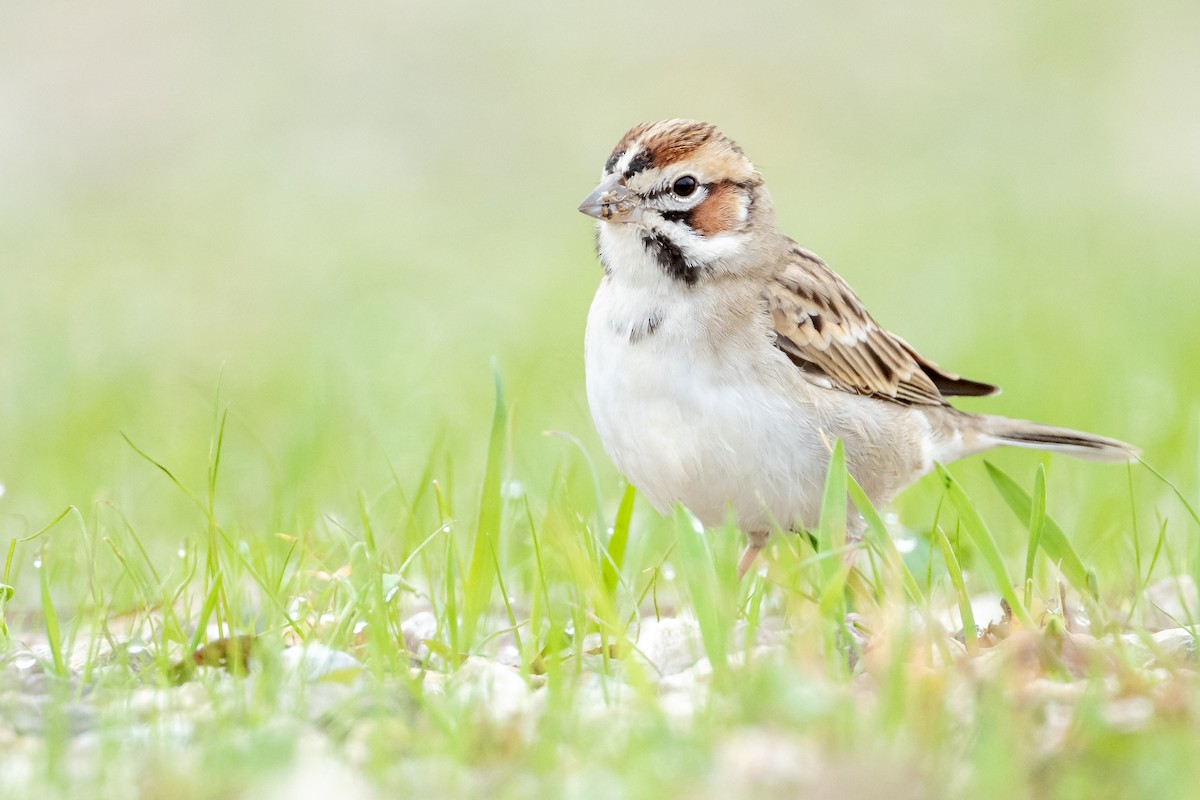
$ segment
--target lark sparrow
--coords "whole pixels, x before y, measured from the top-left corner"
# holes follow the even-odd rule
[[[661,513],[682,502],[705,526],[721,525],[730,509],[750,541],[738,567],[743,575],[773,529],[816,526],[832,442],[843,440],[848,468],[875,505],[883,505],[933,466],[1002,445],[1054,451],[1101,461],[1129,461],[1137,451],[1120,441],[1026,421],[964,412],[950,406],[947,397],[993,395],[998,387],[960,377],[939,367],[874,321],[848,284],[815,255],[779,231],[772,200],[759,173],[738,145],[707,123],[674,119],[639,125],[624,135],[605,164],[600,182],[578,209],[598,221],[597,250],[605,273],[588,315],[585,345],[587,396],[599,437],[612,461]]]

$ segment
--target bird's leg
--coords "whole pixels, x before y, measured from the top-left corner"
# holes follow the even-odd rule
[[[739,561],[738,568],[738,579],[741,580],[753,564],[760,551],[764,548],[769,536],[769,533],[759,532],[751,532],[747,534],[748,544]]]

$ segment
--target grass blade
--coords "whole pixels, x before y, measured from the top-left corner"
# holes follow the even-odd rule
[[[710,545],[703,530],[698,530],[689,514],[679,506],[675,515],[679,560],[700,629],[703,647],[713,667],[714,677],[720,683],[728,677],[729,636],[732,626],[732,612],[737,607],[731,592],[725,590],[717,570]],[[721,530],[711,532],[715,535],[721,535]]]
[[[170,469],[155,459],[135,444],[127,434],[121,432],[121,436],[128,445],[143,459],[161,471],[179,489],[199,507],[207,513],[209,509],[195,494],[195,493],[179,480]]]
[[[846,545],[848,481],[843,444],[840,438],[834,445],[827,473],[817,537],[821,553],[822,577],[820,604],[822,612],[840,625],[844,622],[845,602],[845,584],[851,566],[842,555]]]
[[[188,644],[188,653],[193,652],[208,635],[208,621],[217,610],[223,586],[223,577],[219,573],[211,583],[203,603],[191,638]]]
[[[47,547],[43,546],[38,558],[40,585],[40,596],[46,633],[56,675],[61,677],[66,675],[65,665],[62,650],[61,628],[50,590],[49,567],[46,558]]]
[[[1184,507],[1188,514],[1195,523],[1200,527],[1200,515],[1182,493],[1177,486],[1156,469],[1143,459],[1139,457],[1138,461],[1157,478],[1168,487]]]
[[[948,496],[958,512],[959,518],[986,562],[997,589],[1009,604],[1015,617],[1024,625],[1033,627],[1033,622],[1023,602],[1015,591],[1002,555],[992,535],[972,502],[958,483],[943,465],[937,463],[937,469],[946,487]]]
[[[462,645],[469,648],[473,642],[476,625],[490,602],[495,583],[496,563],[491,555],[498,549],[502,510],[502,478],[507,426],[507,413],[502,383],[498,369],[494,372],[495,404],[489,442],[483,486],[481,490],[474,544],[466,581],[463,616]]]
[[[846,661],[838,642],[843,635],[846,642],[854,641],[846,633],[846,587],[852,564],[846,553],[846,529],[848,505],[848,480],[843,442],[839,439],[834,444],[827,473],[817,534],[820,557],[821,583],[818,597],[818,608],[826,624],[822,625],[827,660],[833,674],[842,675],[845,671]]]
[[[817,533],[821,551],[826,552],[843,548],[846,542],[847,488],[847,476],[843,444],[840,439],[835,442],[831,455],[822,502],[820,520]],[[836,569],[836,565],[825,566],[827,576]]]
[[[937,544],[940,550],[955,593],[964,633],[964,643],[970,652],[977,648],[978,629],[973,614],[973,610],[960,563],[948,539],[940,527],[935,525],[930,535]]]
[[[618,509],[611,536],[607,546],[607,556],[603,565],[603,581],[608,596],[615,601],[615,592],[620,575],[629,534],[636,493],[636,489],[632,484],[628,484]]]
[[[1053,562],[1057,564],[1064,577],[1076,588],[1094,598],[1098,595],[1098,584],[1095,574],[1086,569],[1078,554],[1063,531],[1052,518],[1043,514],[1043,523],[1040,535],[1039,544]],[[1033,500],[1013,479],[993,464],[985,461],[988,474],[999,493],[1022,523],[1027,524],[1032,520]]]
[[[1032,500],[1032,507],[1029,517],[1029,527],[1030,537],[1027,549],[1024,579],[1024,598],[1027,606],[1031,605],[1036,554],[1040,544],[1045,518],[1046,490],[1045,472],[1043,465],[1039,465],[1035,477],[1034,492]]]
[[[866,523],[865,535],[882,555],[884,559],[899,575],[905,590],[912,602],[921,605],[925,602],[925,598],[914,576],[908,567],[887,530],[886,525],[862,488],[852,476],[847,475],[847,488],[851,500]]]

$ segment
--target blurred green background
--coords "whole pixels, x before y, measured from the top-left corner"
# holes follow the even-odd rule
[[[905,4],[560,3],[158,4],[10,4],[0,30],[0,538],[34,532],[70,503],[90,514],[110,502],[164,549],[196,530],[187,502],[121,440],[122,431],[196,488],[203,485],[215,408],[230,408],[220,502],[244,533],[302,529],[393,481],[413,486],[431,455],[466,487],[478,480],[493,397],[490,360],[495,356],[515,410],[512,474],[537,495],[574,452],[544,429],[577,435],[594,456],[611,503],[619,496],[618,479],[599,448],[584,403],[581,345],[585,313],[598,276],[589,221],[575,211],[616,140],[635,122],[680,115],[712,121],[741,143],[768,179],[786,232],[823,256],[854,285],[877,318],[945,367],[1004,386],[1004,396],[963,405],[1093,430],[1134,442],[1190,496],[1195,496],[1200,340],[1196,322],[1200,285],[1200,4],[962,3],[931,0]],[[1129,523],[1125,470],[1053,460],[1051,511],[1096,541],[1123,535]],[[906,521],[931,519],[938,494],[928,480],[899,502]],[[1143,515],[1153,518],[1163,493],[1138,470]],[[1039,456],[1005,452],[997,460],[1027,480]],[[987,486],[977,462],[959,470],[980,494]]]

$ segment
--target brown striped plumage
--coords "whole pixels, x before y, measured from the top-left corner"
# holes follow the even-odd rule
[[[764,293],[777,336],[776,344],[797,366],[824,374],[840,390],[899,402],[945,405],[947,396],[962,395],[982,396],[999,392],[998,387],[960,377],[923,358],[902,339],[877,325],[847,283],[813,253],[794,245],[785,267],[767,283]]]

